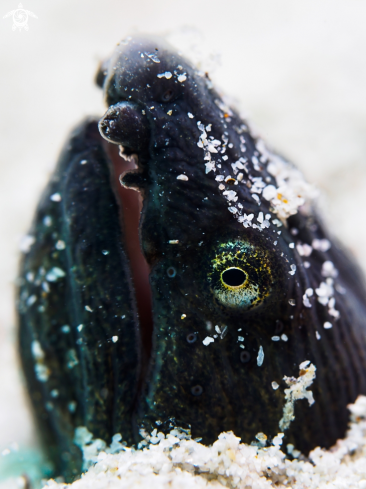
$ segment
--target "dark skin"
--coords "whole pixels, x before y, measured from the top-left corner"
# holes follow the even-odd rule
[[[299,364],[308,360],[316,366],[316,378],[311,387],[315,402],[310,408],[306,400],[295,405],[295,419],[286,430],[284,443],[292,443],[305,454],[317,445],[328,447],[345,434],[348,418],[347,405],[366,392],[365,286],[356,266],[334,241],[326,251],[313,248],[310,256],[303,257],[296,246],[330,238],[311,206],[282,219],[282,226],[275,225],[278,209],[252,188],[258,184],[278,186],[269,164],[276,159],[267,153],[235,110],[226,106],[207,78],[161,40],[138,38],[121,43],[96,78],[103,88],[108,110],[99,123],[100,137],[95,120],[86,121],[73,132],[38,209],[32,230],[37,242],[23,260],[19,303],[21,351],[24,368],[40,428],[59,473],[69,481],[81,471],[81,455],[73,440],[75,428],[85,425],[94,437],[109,441],[118,432],[128,444],[138,443],[140,427],[149,432],[156,428],[166,433],[175,425],[187,428],[206,445],[213,442],[222,431],[232,431],[246,443],[252,442],[259,431],[271,438],[277,434],[284,404],[284,376],[299,377]],[[320,303],[316,292],[327,279],[332,302]],[[324,262],[332,262],[339,274],[329,281],[322,271]],[[47,270],[65,272],[53,282],[44,278]],[[62,238],[66,244],[65,252],[55,251],[55,240]],[[38,341],[45,356],[33,356],[34,341]],[[313,290],[307,307],[303,297],[309,289]],[[26,279],[28,272],[37,273],[33,283]],[[51,197],[58,191],[63,199],[57,203]],[[136,154],[137,170],[132,162],[125,158]],[[324,331],[324,322],[331,321],[334,328]],[[46,226],[44,216],[52,216],[52,225]],[[71,331],[65,335],[61,326],[68,324]],[[118,175],[127,171],[122,178],[123,187],[119,186]],[[273,336],[284,336],[287,340],[273,341]],[[273,391],[272,382],[280,383],[280,388]],[[116,154],[120,145],[125,159]],[[60,393],[56,399],[50,395],[56,389]],[[33,294],[37,302],[28,305]]]

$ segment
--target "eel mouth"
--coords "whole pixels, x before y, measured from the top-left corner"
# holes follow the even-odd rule
[[[135,188],[128,188],[121,184],[120,176],[131,172],[133,173],[137,171],[137,156],[135,155],[124,157],[119,148],[116,144],[111,144],[104,139],[103,145],[112,163],[111,174],[112,186],[118,201],[120,208],[120,224],[123,231],[123,246],[128,257],[134,290],[134,296],[137,310],[141,341],[142,351],[142,371],[145,372],[151,355],[153,324],[151,291],[149,279],[150,271],[150,267],[145,258],[142,252],[140,238],[139,227],[143,203],[143,198],[140,192]]]

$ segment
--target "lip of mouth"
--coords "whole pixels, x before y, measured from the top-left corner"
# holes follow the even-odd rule
[[[135,187],[129,188],[121,182],[121,177],[128,175],[135,175],[141,171],[138,165],[139,158],[131,147],[124,148],[119,141],[112,141],[102,133],[101,127],[109,110],[99,123],[99,130],[104,139],[103,146],[111,162],[111,183],[120,207],[120,225],[122,229],[123,245],[129,261],[130,270],[134,291],[134,298],[137,308],[138,317],[136,321],[140,330],[142,362],[141,375],[144,377],[151,354],[152,346],[153,319],[152,312],[152,299],[149,279],[150,267],[143,254],[141,248],[139,228],[141,213],[143,205],[143,194]]]

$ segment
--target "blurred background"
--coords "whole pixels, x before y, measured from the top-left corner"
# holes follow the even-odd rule
[[[48,179],[68,131],[85,115],[104,113],[101,93],[92,82],[99,62],[110,54],[119,39],[136,32],[166,34],[211,73],[215,83],[241,107],[269,143],[297,164],[309,180],[322,190],[321,204],[329,228],[353,253],[366,271],[366,222],[363,208],[366,192],[366,2],[362,0],[132,0],[75,1],[67,0],[22,0],[24,8],[38,17],[29,17],[29,30],[12,30],[12,17],[2,17],[18,8],[19,0],[2,0],[0,8],[0,64],[1,68],[0,113],[0,392],[0,460],[18,448],[23,451],[35,444],[35,438],[18,368],[15,339],[14,290],[21,236],[26,233],[41,191]],[[6,476],[0,461],[0,480]]]

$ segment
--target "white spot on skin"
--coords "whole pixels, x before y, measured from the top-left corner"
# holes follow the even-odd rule
[[[36,361],[40,361],[44,359],[45,355],[43,350],[39,341],[35,340],[33,342],[32,340],[31,347],[32,355],[35,360]]]
[[[289,275],[294,275],[296,271],[296,265],[294,264],[292,264],[290,265],[291,271],[287,273],[291,274]]]
[[[303,296],[303,303],[305,307],[310,308],[312,307],[311,303],[309,299],[309,297],[312,297],[313,295],[313,289],[311,288],[307,288],[309,289],[306,289],[305,293]]]
[[[68,405],[68,409],[70,413],[74,413],[76,410],[77,405],[76,401],[70,401]]]
[[[335,267],[332,261],[326,261],[322,264],[321,274],[325,277],[329,277],[336,278],[338,275],[338,271]]]
[[[262,366],[264,359],[264,353],[263,348],[264,347],[260,346],[257,358],[257,364],[259,367]]]
[[[52,224],[52,218],[49,216],[45,216],[43,220],[43,223],[46,227],[50,227]]]
[[[169,240],[168,243],[171,244],[179,244],[179,240]]]
[[[201,342],[206,346],[208,346],[210,343],[214,342],[214,338],[208,336]]]
[[[313,200],[317,195],[316,189],[305,181],[300,171],[295,168],[282,158],[267,149],[263,140],[259,139],[257,142],[257,148],[262,155],[260,158],[261,162],[268,161],[267,168],[268,172],[276,179],[276,187],[273,185],[267,185],[263,191],[263,197],[270,202],[275,212],[282,221],[285,221],[288,217],[297,213],[299,208],[309,201]]]
[[[61,202],[62,198],[60,193],[55,193],[50,196],[50,200],[54,202]]]
[[[168,79],[172,78],[172,73],[168,71],[165,72],[157,75],[158,78],[164,78]]]
[[[238,199],[237,194],[238,193],[232,190],[226,190],[228,191],[224,191],[223,194],[227,199],[229,201],[231,201],[236,202]]]
[[[176,178],[177,180],[188,181],[189,179],[186,175],[182,174],[178,175]]]
[[[325,322],[323,326],[325,330],[326,329],[331,329],[333,327],[332,323],[328,322]]]
[[[278,219],[274,219],[272,222],[278,227],[281,227],[282,226],[282,222],[279,220]]]
[[[39,363],[37,363],[34,368],[36,375],[37,379],[41,382],[45,382],[48,380],[50,373],[50,371],[46,365]]]
[[[113,336],[112,339],[113,343],[117,343],[117,342],[119,338],[118,336]]]
[[[269,201],[276,197],[277,192],[276,187],[272,185],[268,185],[263,189],[262,194],[265,200]]]
[[[173,112],[174,111],[170,110],[167,112],[167,115],[171,116]]]
[[[66,275],[64,271],[58,267],[54,267],[46,273],[45,277],[48,282],[55,282],[59,279],[65,277],[65,275]]]
[[[319,286],[315,291],[318,296],[318,301],[324,306],[328,304],[330,297],[332,297],[334,293],[333,285],[332,283],[332,279],[327,279],[326,282],[321,282]]]
[[[152,61],[155,63],[160,63],[160,60],[155,53],[149,53],[145,52],[144,54]]]
[[[279,388],[279,384],[276,382],[274,381],[271,383],[273,390],[277,390]]]
[[[190,119],[194,118],[194,115],[192,113],[188,112],[187,114]]]
[[[312,391],[305,390],[314,382],[316,367],[308,361],[306,361],[301,363],[299,367],[300,371],[300,374],[298,378],[284,376],[283,381],[284,379],[289,388],[285,390],[285,396],[286,402],[283,408],[283,416],[279,423],[279,428],[283,431],[289,428],[291,422],[295,419],[294,410],[294,404],[296,400],[307,399],[310,407],[315,402],[314,400]]]
[[[300,256],[304,256],[306,257],[310,256],[313,250],[313,248],[309,245],[305,243],[306,244],[302,244],[298,243],[296,246],[296,248]]]
[[[286,334],[282,334],[281,336],[281,340],[287,342],[288,340],[288,338]]]
[[[270,339],[273,341],[280,341],[280,337],[278,336],[274,336]]]
[[[66,355],[67,357],[67,368],[69,369],[73,369],[79,363],[76,352],[74,349],[69,349],[71,350],[68,350]]]
[[[187,78],[186,74],[182,74],[177,77],[178,82],[183,83],[185,81],[186,81]]]
[[[30,307],[37,301],[37,299],[36,295],[32,295],[27,299],[26,304],[29,308]]]
[[[93,312],[93,311],[89,305],[85,305],[84,309],[89,312]]]
[[[205,163],[206,170],[205,172],[206,174],[210,172],[211,171],[215,170],[215,163],[213,162],[208,162],[210,163]]]
[[[314,239],[312,243],[312,245],[313,249],[324,252],[328,251],[331,247],[331,244],[329,240],[325,239]]]
[[[42,382],[46,382],[48,379],[50,374],[50,370],[48,368],[44,363],[45,354],[43,350],[39,341],[34,340],[31,345],[31,349],[32,355],[35,361],[34,370],[38,381]]]
[[[66,245],[64,241],[62,240],[58,240],[56,243],[55,248],[58,250],[64,250],[66,247]]]
[[[82,324],[81,324],[77,326],[77,329],[80,333],[82,330],[84,325]]]
[[[320,340],[321,338],[321,336],[318,331],[315,332],[317,340]]]
[[[36,240],[34,236],[30,235],[26,235],[22,237],[19,245],[20,251],[24,253],[25,254],[29,252],[32,246],[35,242]]]

